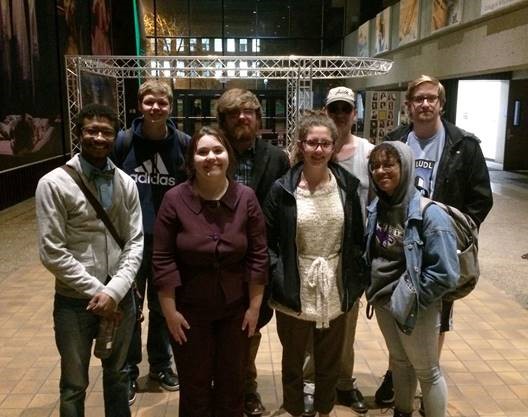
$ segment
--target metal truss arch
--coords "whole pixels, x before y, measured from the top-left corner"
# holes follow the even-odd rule
[[[392,61],[381,59],[365,57],[333,56],[66,56],[66,81],[68,100],[68,111],[72,153],[79,151],[78,139],[75,135],[74,124],[74,116],[82,106],[81,87],[81,73],[86,72],[116,79],[116,96],[118,100],[116,111],[121,124],[125,125],[125,100],[124,79],[135,78],[186,78],[228,80],[235,79],[255,80],[260,79],[285,79],[287,87],[287,142],[291,143],[300,112],[304,109],[311,108],[313,104],[312,81],[318,79],[340,79],[364,77],[385,74],[391,69]]]

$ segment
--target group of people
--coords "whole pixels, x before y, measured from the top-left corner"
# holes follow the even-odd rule
[[[105,412],[107,416],[130,416],[130,406],[135,400],[141,355],[141,310],[144,297],[148,299],[149,319],[147,346],[149,377],[166,390],[180,390],[179,415],[185,417],[261,415],[265,410],[258,392],[256,361],[262,329],[276,312],[277,333],[283,348],[282,360],[283,410],[290,416],[329,416],[336,401],[362,414],[368,408],[353,376],[355,332],[362,293],[372,305],[389,351],[389,369],[375,397],[380,404],[394,401],[396,417],[410,417],[418,380],[421,386],[425,416],[446,416],[447,388],[439,366],[442,333],[451,327],[452,307],[441,300],[456,284],[459,273],[455,237],[446,213],[434,205],[420,213],[420,194],[453,205],[481,223],[493,205],[488,174],[478,139],[440,118],[446,95],[441,84],[434,77],[423,76],[408,85],[407,106],[412,124],[401,128],[377,147],[351,133],[356,116],[354,91],[342,86],[329,90],[324,110],[306,112],[298,123],[290,155],[258,137],[262,114],[259,101],[251,91],[236,89],[227,90],[217,102],[218,128],[202,127],[191,138],[178,130],[170,117],[173,103],[171,88],[159,80],[147,80],[138,90],[138,108],[143,115],[118,134],[118,122],[112,110],[96,103],[85,106],[78,115],[77,129],[82,151],[66,163],[92,193],[116,229],[111,232],[92,203],[83,194],[66,167],[57,168],[40,179],[36,193],[41,262],[55,275],[54,319],[56,342],[61,357],[60,416],[83,416],[92,344],[102,318],[116,320],[111,356],[102,359]],[[416,282],[417,308],[406,308],[403,295],[410,282]],[[172,354],[178,371],[172,370]]]

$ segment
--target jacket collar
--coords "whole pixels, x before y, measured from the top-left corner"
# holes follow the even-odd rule
[[[204,206],[204,200],[193,192],[192,180],[188,180],[182,184],[182,199],[189,208],[192,211],[196,214],[198,214],[203,210]],[[237,190],[237,184],[233,181],[230,180],[228,187],[225,193],[219,201],[223,205],[229,209],[229,210],[234,211],[236,207],[239,197]]]
[[[462,140],[466,136],[473,136],[473,135],[457,127],[451,123],[446,120],[442,118],[441,120],[443,125],[446,132],[446,142],[449,146],[453,146]],[[388,140],[398,140],[406,143],[408,134],[413,130],[413,125],[412,123],[408,125],[403,125],[398,128],[389,134],[387,137]]]
[[[336,179],[339,188],[348,192],[352,190],[354,182],[359,183],[359,181],[353,177],[343,168],[333,161],[329,161],[328,167]],[[283,177],[282,185],[286,191],[287,191],[292,195],[299,183],[304,163],[300,161],[291,168]]]

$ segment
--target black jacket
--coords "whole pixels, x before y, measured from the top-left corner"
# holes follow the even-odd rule
[[[301,161],[290,169],[284,176],[274,183],[264,206],[264,212],[267,224],[268,244],[270,256],[270,278],[271,296],[274,301],[295,311],[301,312],[300,287],[296,241],[297,209],[294,192],[299,182],[303,166]],[[328,166],[336,178],[344,208],[345,222],[342,249],[342,293],[341,308],[344,312],[348,311],[363,292],[367,284],[364,262],[362,258],[364,247],[364,229],[357,189],[360,181],[334,162]]]
[[[256,193],[258,201],[262,206],[274,182],[279,178],[284,175],[289,168],[289,161],[286,153],[279,148],[261,139],[257,139],[255,145],[255,157],[254,164],[250,186]]]
[[[289,161],[286,153],[279,148],[261,139],[257,139],[255,145],[255,157],[251,180],[249,185],[255,192],[260,205],[263,206],[265,200],[274,182],[286,173],[289,167]],[[261,328],[271,320],[273,312],[269,307],[267,301],[269,297],[269,287],[267,286],[263,301],[261,306],[257,328]]]
[[[483,222],[493,205],[493,198],[490,183],[489,174],[483,154],[479,144],[479,139],[471,134],[442,119],[446,134],[445,144],[439,164],[433,195],[435,200],[457,208],[470,216],[479,225]],[[408,135],[412,129],[412,125],[402,125],[387,135],[383,140],[396,140],[407,142]]]

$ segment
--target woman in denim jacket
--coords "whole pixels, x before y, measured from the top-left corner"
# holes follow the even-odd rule
[[[423,214],[420,205],[420,194],[414,186],[414,159],[408,145],[398,142],[385,142],[375,148],[370,154],[369,169],[377,197],[368,208],[367,241],[366,257],[370,267],[370,283],[366,291],[367,300],[374,308],[377,320],[389,350],[390,367],[393,373],[395,396],[395,406],[394,417],[411,417],[418,379],[420,383],[427,417],[445,417],[447,408],[447,385],[439,367],[438,350],[438,339],[442,295],[455,288],[459,273],[455,234],[447,214],[439,206],[431,205]]]

